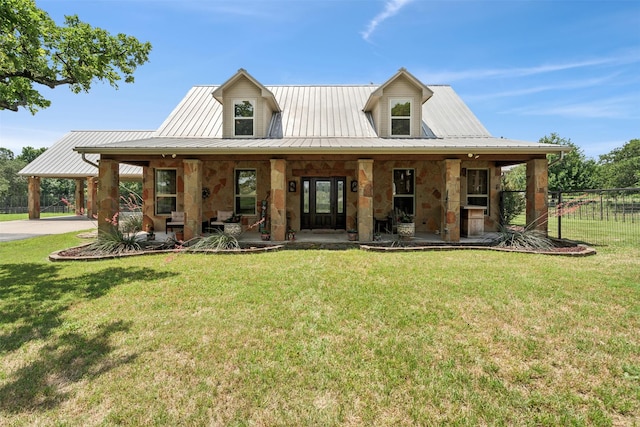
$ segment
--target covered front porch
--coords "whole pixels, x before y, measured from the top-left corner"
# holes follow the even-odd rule
[[[487,232],[480,236],[461,237],[459,241],[454,243],[444,242],[438,234],[423,232],[417,232],[414,237],[404,238],[395,233],[384,233],[376,234],[373,241],[365,241],[361,239],[357,241],[350,241],[347,232],[343,230],[324,231],[320,230],[304,230],[295,232],[295,238],[291,240],[276,241],[272,239],[267,241],[262,240],[260,234],[251,232],[243,233],[236,237],[242,246],[249,247],[253,245],[259,246],[274,245],[284,245],[289,249],[322,249],[335,250],[353,248],[357,248],[362,244],[392,246],[484,246],[489,246],[498,233],[492,232]],[[174,232],[155,232],[155,241],[161,242],[176,237]],[[203,233],[204,237],[210,233]]]
[[[400,206],[404,209],[408,206],[415,223],[416,239],[427,242],[464,243],[468,238],[462,235],[462,208],[469,203],[471,190],[467,178],[472,171],[485,170],[484,195],[487,205],[483,228],[489,232],[496,231],[500,213],[499,204],[501,160],[488,155],[480,159],[461,154],[452,158],[430,155],[411,158],[394,156],[374,156],[365,159],[358,156],[284,156],[280,158],[257,156],[237,156],[233,157],[203,156],[197,158],[182,156],[164,156],[149,160],[121,157],[109,158],[102,155],[98,183],[100,228],[107,229],[113,224],[101,219],[112,218],[118,211],[118,168],[120,161],[143,165],[143,213],[153,224],[156,232],[165,231],[164,223],[167,215],[158,213],[158,187],[156,171],[173,171],[175,191],[173,202],[176,210],[185,212],[184,236],[186,240],[207,232],[203,227],[218,210],[233,210],[237,213],[239,207],[250,207],[251,212],[243,217],[243,239],[261,240],[257,227],[250,227],[260,220],[261,194],[267,197],[266,223],[273,241],[284,242],[288,231],[293,228],[303,240],[336,240],[349,229],[357,230],[360,242],[374,242],[377,220],[383,219]],[[547,211],[547,159],[540,155],[517,159],[527,164],[527,223],[535,222],[546,233],[546,221],[539,220]],[[328,227],[309,225],[303,219],[306,211],[314,208],[314,201],[309,201],[308,183],[328,183],[333,178],[342,192],[332,196],[328,212],[340,211],[345,219]],[[237,189],[238,171],[252,171],[252,191],[248,198]],[[412,175],[411,181],[398,181],[397,171]]]

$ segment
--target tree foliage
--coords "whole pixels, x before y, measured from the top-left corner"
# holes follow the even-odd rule
[[[18,176],[17,174],[26,164],[22,159],[16,159],[14,154],[11,150],[1,147],[0,148],[0,199],[11,196],[26,194],[27,187],[26,180],[23,178]]]
[[[614,149],[609,153],[599,157],[598,177],[600,186],[610,188],[640,187],[640,139],[632,139],[622,147]]]
[[[563,138],[553,132],[550,136],[545,136],[538,141],[541,143],[546,143],[563,145],[571,147],[571,152],[565,153],[561,161],[558,154],[552,154],[548,155],[549,165],[549,189],[553,191],[562,190],[567,191],[589,189],[594,188],[595,180],[596,162],[592,159],[587,158],[584,154],[582,150],[569,139]]]
[[[41,154],[46,151],[46,147],[42,147],[37,149],[29,146],[23,147],[22,152],[15,158],[22,160],[27,164],[31,163],[34,160]]]
[[[74,93],[88,92],[95,80],[106,81],[117,90],[120,79],[131,84],[134,80],[133,74],[137,67],[147,62],[151,46],[148,42],[142,43],[135,38],[124,34],[112,35],[103,29],[93,27],[79,20],[77,16],[66,16],[64,26],[58,26],[45,11],[38,8],[33,0],[0,0],[0,108],[18,112],[20,107],[26,108],[33,114],[40,109],[50,106],[50,101],[44,98],[34,85],[42,85],[51,88],[67,84]]]

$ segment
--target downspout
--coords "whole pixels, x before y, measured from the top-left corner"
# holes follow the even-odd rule
[[[548,167],[550,167],[554,165],[563,160],[565,152],[561,150],[559,158],[555,160],[549,164],[548,163]]]
[[[91,161],[86,158],[86,153],[82,152],[84,153],[81,153],[81,157],[83,161],[93,166],[98,169],[99,169],[99,165]]]
[[[558,221],[558,238],[561,239],[562,237],[562,220],[561,215],[557,215]],[[547,165],[547,170],[552,166],[563,160],[565,151],[561,151],[560,154],[559,158]],[[562,190],[558,191],[558,204],[556,208],[562,204]]]

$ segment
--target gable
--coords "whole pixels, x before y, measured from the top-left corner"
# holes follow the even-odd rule
[[[243,69],[239,69],[237,73],[222,85],[213,91],[212,96],[222,104],[222,134],[223,138],[246,137],[256,137],[263,138],[268,136],[270,127],[276,113],[280,112],[280,107],[272,93]]]
[[[365,112],[370,113],[379,137],[420,137],[424,136],[423,128],[422,105],[433,96],[433,91],[404,69],[400,69],[395,75],[372,93],[363,108]],[[403,116],[399,117],[394,105],[411,105],[409,110],[402,112]]]

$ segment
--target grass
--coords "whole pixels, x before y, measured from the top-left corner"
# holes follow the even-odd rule
[[[602,220],[585,216],[581,218],[574,215],[568,215],[561,218],[562,233],[562,238],[567,239],[586,242],[592,245],[608,245],[632,247],[636,247],[640,246],[640,213],[636,213],[633,217],[627,214],[624,221],[611,218]],[[558,218],[555,214],[555,210],[550,210],[550,214],[548,228],[550,236],[558,237]],[[512,224],[525,225],[526,219],[524,214],[521,214],[512,220]]]
[[[78,244],[73,233],[0,244],[0,424],[13,425],[514,425],[637,425],[640,418],[640,248],[604,247],[596,256],[581,258],[471,251],[449,252],[380,253],[356,251],[286,251],[248,255],[167,254],[96,262],[50,263],[46,257],[52,251]]]
[[[6,221],[21,220],[28,220],[28,213],[18,213],[16,214],[0,214],[0,222]],[[64,216],[68,216],[75,215],[75,212],[63,213],[59,213],[41,212],[40,217],[42,218],[51,217]]]

